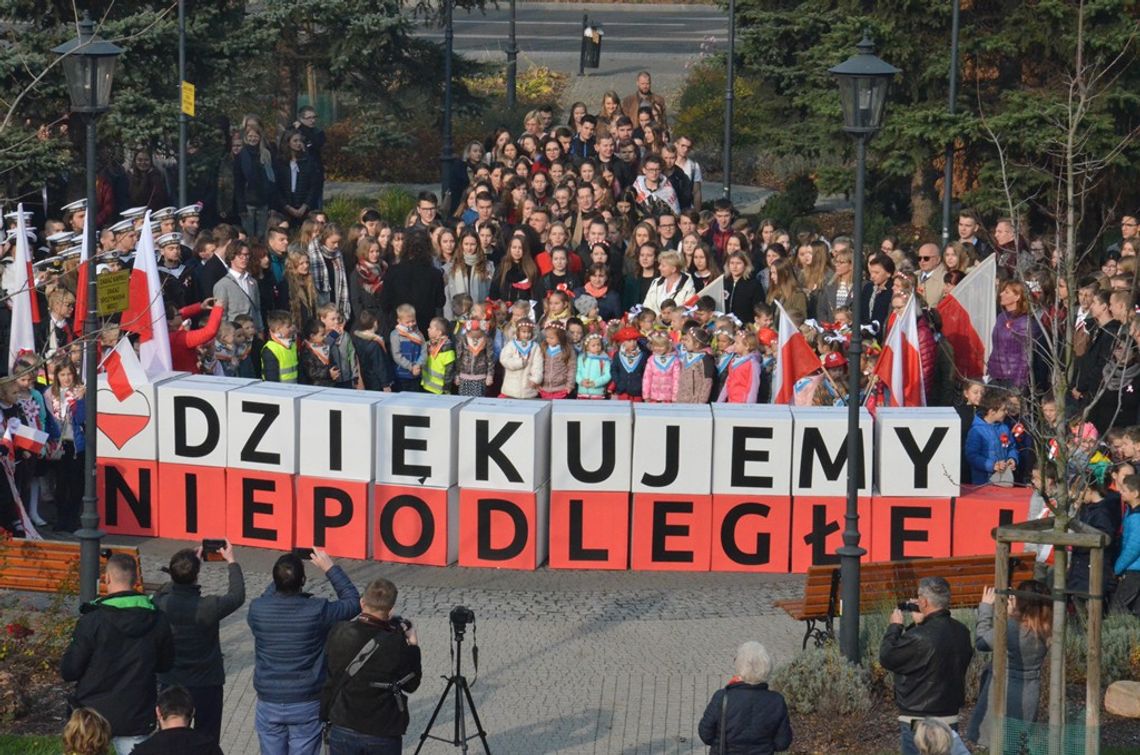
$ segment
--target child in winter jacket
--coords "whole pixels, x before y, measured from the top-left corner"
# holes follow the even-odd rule
[[[639,342],[640,334],[636,328],[626,326],[617,332],[613,340],[620,345],[611,362],[611,370],[614,398],[641,402],[646,355]]]
[[[1135,616],[1140,617],[1140,475],[1133,474],[1124,478],[1120,485],[1121,498],[1125,506],[1125,511],[1120,542],[1120,551],[1114,565],[1114,572],[1119,580],[1113,600],[1113,610],[1129,611]]]
[[[486,389],[494,383],[495,367],[494,351],[490,340],[486,335],[481,322],[477,320],[467,321],[464,335],[459,340],[456,384],[459,396],[478,397],[486,396]]]
[[[643,380],[642,396],[644,401],[655,403],[671,403],[675,401],[681,365],[669,336],[666,332],[655,332],[649,339],[652,354],[645,366]]]
[[[533,320],[524,319],[515,322],[515,336],[504,344],[500,357],[500,362],[504,368],[504,374],[500,397],[505,398],[526,399],[537,398],[539,389],[542,383],[544,363],[542,346],[536,344],[533,339],[535,327]]]
[[[714,363],[708,348],[710,336],[707,330],[694,325],[686,331],[682,338],[684,350],[680,356],[681,367],[679,372],[676,399],[676,403],[708,403],[715,379],[716,372]]]
[[[970,484],[986,484],[994,473],[1011,472],[1016,466],[1019,452],[1010,437],[1009,430],[1004,421],[1006,413],[1007,397],[1004,391],[990,389],[983,397],[978,415],[974,419],[966,438],[965,455],[969,466]]]
[[[564,327],[549,324],[544,331],[543,376],[539,392],[540,397],[546,399],[559,399],[566,398],[575,386],[576,364],[576,355],[570,344]]]
[[[761,367],[758,355],[758,343],[756,335],[744,329],[736,331],[732,358],[728,365],[723,389],[718,401],[732,403],[756,403],[759,391]]]
[[[415,309],[411,304],[401,304],[396,310],[398,322],[390,337],[390,353],[396,365],[396,384],[399,391],[421,392],[421,374],[427,355],[424,345],[425,340],[423,334],[417,328]]]
[[[578,357],[576,377],[578,387],[577,398],[582,399],[605,399],[607,388],[611,379],[611,365],[610,358],[604,353],[602,337],[596,333],[592,333],[584,337],[584,352]]]

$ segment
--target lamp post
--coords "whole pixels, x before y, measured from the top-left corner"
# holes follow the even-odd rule
[[[510,13],[508,45],[506,49],[507,60],[506,77],[506,101],[508,110],[513,114],[516,107],[517,87],[517,57],[518,51],[516,33],[516,0],[510,0]]]
[[[858,53],[829,71],[837,80],[844,120],[844,130],[855,139],[857,154],[853,254],[853,319],[855,323],[849,348],[849,365],[847,449],[848,484],[843,545],[839,548],[842,610],[840,629],[840,648],[851,663],[859,663],[859,619],[860,559],[866,552],[859,545],[858,500],[864,466],[859,420],[861,407],[860,390],[862,338],[861,334],[863,271],[863,225],[865,178],[865,143],[881,128],[889,84],[898,70],[873,55],[874,46],[867,31],[857,47]]]
[[[185,0],[178,0],[178,25],[179,41],[178,58],[180,87],[179,96],[179,143],[178,166],[178,207],[185,207],[187,203],[187,140],[188,118],[184,108],[181,103],[182,93],[186,85],[186,36],[185,13]]]
[[[86,122],[86,191],[87,305],[84,334],[89,340],[97,333],[96,244],[96,118],[108,109],[115,65],[122,48],[95,35],[95,25],[86,11],[78,26],[78,37],[53,49],[53,53],[63,56],[62,66],[65,73],[72,111],[84,115]],[[92,600],[97,596],[100,542],[103,534],[99,529],[96,486],[97,437],[98,351],[94,342],[89,342],[85,351],[86,368],[85,373],[86,397],[84,491],[82,503],[81,528],[77,533],[80,543],[80,565],[79,590],[82,603]]]
[[[724,126],[723,171],[724,176],[723,195],[725,199],[731,200],[732,129],[734,97],[735,28],[735,0],[729,0],[729,8],[728,21],[729,25],[725,101],[725,122]]]
[[[948,114],[953,117],[956,112],[956,103],[958,84],[958,69],[960,22],[960,0],[952,0],[951,54],[949,72]],[[950,217],[952,197],[954,148],[956,142],[952,135],[946,146],[945,159],[942,216],[942,244],[943,250],[948,245],[950,236]]]
[[[444,0],[445,45],[444,58],[444,95],[442,128],[441,175],[441,189],[440,206],[441,212],[451,211],[450,193],[452,189],[454,180],[452,175],[455,159],[452,128],[452,84],[453,28],[453,9],[455,0]]]

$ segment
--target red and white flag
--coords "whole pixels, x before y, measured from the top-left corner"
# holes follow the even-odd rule
[[[903,310],[894,320],[885,340],[875,371],[878,380],[889,390],[889,405],[893,407],[910,406],[925,406],[925,394],[915,308],[915,296],[911,295]]]
[[[710,296],[716,303],[716,309],[720,310],[724,307],[725,301],[724,278],[723,274],[713,280],[707,285],[687,299],[683,304],[686,307],[694,307],[703,296]]]
[[[107,376],[108,385],[114,395],[120,402],[124,401],[132,395],[137,388],[149,382],[147,375],[134,351],[128,338],[123,337],[104,360],[103,366]]]
[[[19,424],[15,428],[12,434],[13,443],[16,449],[27,451],[34,455],[38,455],[43,449],[47,443],[49,438],[48,433],[23,424]]]
[[[17,208],[17,220],[15,254],[12,273],[12,289],[9,293],[11,302],[11,322],[9,338],[9,372],[11,372],[18,357],[26,353],[35,354],[34,324],[38,319],[35,314],[37,309],[35,298],[34,278],[31,271],[31,257],[22,203]]]
[[[796,327],[780,303],[776,302],[779,316],[778,344],[772,390],[774,398],[773,403],[780,404],[788,404],[793,401],[795,394],[795,384],[801,378],[821,369],[821,361],[804,336]]]
[[[121,330],[137,333],[139,337],[139,360],[148,377],[173,370],[164,299],[157,269],[155,244],[148,211],[144,219],[131,275],[128,308],[122,315]]]
[[[996,318],[996,255],[990,255],[973,269],[949,294],[943,297],[936,307],[942,318],[942,334],[953,347],[956,368],[965,378],[980,379],[984,374],[992,346],[992,333]]]
[[[82,335],[88,306],[88,261],[90,252],[88,248],[88,225],[91,221],[92,212],[85,212],[82,245],[79,260],[77,285],[76,290],[76,303],[74,313],[74,331],[77,336]]]

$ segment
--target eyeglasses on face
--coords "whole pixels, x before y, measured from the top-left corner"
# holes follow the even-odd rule
[[[937,259],[937,257],[932,255],[919,255],[919,260],[926,261]]]

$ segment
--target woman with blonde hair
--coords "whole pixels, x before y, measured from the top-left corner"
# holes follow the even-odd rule
[[[62,733],[62,750],[64,755],[105,755],[110,745],[112,737],[110,724],[100,713],[90,708],[79,708],[73,711]]]
[[[298,236],[293,242],[289,244],[287,252],[306,252],[323,225],[311,217],[308,217],[302,222]]]
[[[597,136],[609,134],[616,119],[623,115],[621,108],[621,96],[615,91],[610,90],[604,93],[602,99],[601,108],[597,116]]]
[[[288,299],[293,323],[299,332],[303,332],[303,328],[315,314],[319,304],[316,288],[311,273],[309,255],[304,252],[289,252],[285,265],[284,285],[286,289],[284,293]]]
[[[664,250],[657,257],[659,276],[651,282],[643,302],[644,307],[656,313],[661,313],[661,304],[670,299],[677,305],[683,305],[695,292],[693,277],[684,271],[685,267],[683,255],[676,250]]]
[[[779,258],[769,265],[769,284],[767,298],[769,304],[779,302],[794,319],[804,319],[807,315],[807,298],[796,277],[794,265],[791,260],[784,258]]]
[[[950,242],[945,248],[943,254],[943,262],[949,272],[955,270],[965,273],[969,272],[977,263],[975,248],[971,242]]]

